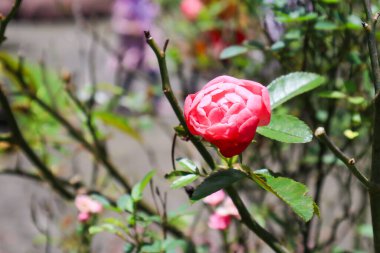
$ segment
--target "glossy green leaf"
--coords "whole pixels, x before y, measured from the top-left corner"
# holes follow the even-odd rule
[[[148,184],[151,180],[154,175],[155,175],[156,171],[152,170],[153,171],[148,172],[142,180],[135,185],[132,189],[131,196],[134,202],[137,202],[141,200],[142,198],[142,194],[144,190]]]
[[[316,88],[323,84],[326,80],[325,78],[319,75],[313,73],[301,72],[295,72],[280,77],[271,82],[267,87],[269,91],[272,110],[273,109],[278,106],[292,98],[296,96]]]
[[[313,136],[312,132],[308,126],[302,121],[294,116],[288,115],[272,114],[271,120],[269,126],[257,127],[257,133],[271,139],[287,143],[306,143],[311,141]]]
[[[170,187],[173,189],[176,189],[181,188],[187,185],[188,185],[197,179],[199,176],[194,174],[190,174],[188,175],[182,176],[178,178],[174,181],[173,182]]]
[[[231,58],[245,53],[249,51],[248,50],[247,47],[237,45],[233,45],[226,48],[222,51],[220,55],[220,59],[222,59],[222,60]]]
[[[203,198],[217,191],[229,186],[238,181],[239,181],[245,177],[247,176],[242,172],[238,170],[234,169],[228,169],[226,170],[220,170],[212,174],[203,181],[195,190],[191,197],[192,200],[198,200]]]
[[[267,170],[263,169],[264,170],[259,170],[252,173],[252,179],[256,182],[263,188],[268,191],[274,194],[283,201],[300,217],[306,222],[310,220],[313,216],[315,214],[319,215],[319,211],[318,207],[313,200],[311,196],[307,195],[308,189],[305,185],[288,178],[276,176],[272,174]]]
[[[94,113],[95,118],[99,119],[100,120],[105,124],[113,127],[125,133],[133,138],[138,141],[141,141],[142,139],[139,133],[133,128],[125,117],[114,114],[109,112],[103,111],[98,111]]]

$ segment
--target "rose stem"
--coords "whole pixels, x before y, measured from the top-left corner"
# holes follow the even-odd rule
[[[373,132],[372,160],[371,165],[371,175],[370,180],[371,186],[369,191],[371,210],[374,244],[375,253],[380,253],[380,191],[378,190],[380,183],[380,130],[380,101],[379,97],[380,91],[380,70],[378,52],[376,37],[376,25],[379,15],[375,13],[374,18],[372,15],[371,0],[362,0],[363,5],[366,13],[366,17],[367,21],[362,23],[365,31],[367,35],[367,39],[372,71],[373,84],[375,92],[374,105]]]
[[[194,136],[188,130],[182,111],[176,98],[173,93],[171,86],[166,63],[165,55],[169,40],[166,40],[165,44],[162,50],[159,47],[151,35],[149,31],[144,31],[147,43],[151,47],[157,58],[160,70],[162,83],[162,89],[177,117],[192,142],[211,169],[214,170],[215,166],[214,160],[203,144]],[[244,224],[270,246],[275,252],[282,253],[288,253],[287,249],[284,248],[274,236],[258,224],[252,217],[235,189],[231,186],[225,189],[233,201],[238,210]]]

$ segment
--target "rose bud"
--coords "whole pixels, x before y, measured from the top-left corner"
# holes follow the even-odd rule
[[[201,136],[207,141],[218,147],[222,155],[226,157],[231,157],[240,154],[246,149],[253,139],[255,135],[257,127],[268,125],[270,121],[271,114],[269,93],[266,87],[256,82],[234,78],[229,76],[221,76],[212,80],[208,83],[198,92],[187,96],[184,106],[184,114],[187,125],[191,134]]]

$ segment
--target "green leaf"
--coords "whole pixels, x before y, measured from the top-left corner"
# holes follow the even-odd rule
[[[233,45],[226,48],[222,51],[220,55],[220,59],[222,59],[222,60],[231,58],[245,53],[249,51],[248,50],[246,47],[237,45]]]
[[[108,232],[116,234],[116,233],[120,232],[117,227],[113,226],[115,225],[110,224],[106,223],[108,224],[102,224],[98,226],[91,226],[89,229],[89,233],[92,234],[96,234],[102,232]]]
[[[238,170],[234,169],[228,169],[226,170],[221,170],[216,172],[212,174],[203,181],[195,190],[191,197],[192,200],[199,200],[217,191],[227,187],[238,181],[239,181],[245,177],[247,176],[242,172]]]
[[[336,99],[341,99],[346,97],[346,94],[340,91],[322,91],[324,92],[320,92],[318,95],[323,98]]]
[[[125,133],[133,138],[138,141],[142,141],[142,139],[140,135],[130,124],[126,118],[109,112],[103,111],[98,111],[94,113],[95,117],[103,122],[103,123],[113,127]]]
[[[175,170],[177,171],[173,171],[167,174],[165,174],[165,178],[170,180],[170,179],[181,176],[185,176],[190,174],[194,174],[193,173],[186,171],[185,171]]]
[[[359,105],[365,103],[366,101],[367,100],[363,97],[357,96],[355,97],[350,97],[349,96],[348,101],[351,103],[355,105]]]
[[[283,103],[296,96],[316,88],[323,84],[326,80],[325,78],[319,75],[313,73],[301,72],[295,72],[280,77],[271,82],[267,87],[269,91],[271,104],[272,109],[273,109]]]
[[[328,21],[319,21],[315,24],[314,28],[317,30],[324,31],[330,31],[337,30],[339,28],[335,23]]]
[[[176,160],[181,167],[185,170],[193,173],[196,172],[198,172],[198,169],[195,163],[189,159],[187,158],[177,158]]]
[[[308,189],[305,185],[288,178],[276,176],[272,174],[267,170],[263,169],[264,170],[259,170],[252,173],[252,179],[260,185],[264,189],[274,194],[283,201],[300,217],[306,222],[310,220],[313,216],[315,214],[319,215],[319,210],[312,197],[307,195]]]
[[[131,194],[131,196],[134,202],[137,202],[141,200],[142,198],[142,194],[147,185],[155,174],[156,173],[153,169],[152,171],[148,172],[142,180],[133,187]]]
[[[289,115],[272,114],[271,120],[269,126],[257,127],[257,133],[271,139],[287,143],[306,143],[311,141],[313,137],[312,131],[310,129],[303,121],[293,116]]]
[[[156,240],[151,244],[146,244],[141,248],[141,252],[152,253],[162,252],[162,241],[158,240]]]
[[[122,195],[119,199],[118,197],[117,203],[117,207],[122,211],[127,211],[131,213],[133,213],[135,211],[134,204],[133,200],[131,196],[127,194],[124,194],[126,195]]]
[[[357,229],[359,234],[364,237],[373,238],[373,229],[371,224],[364,224],[360,225]]]
[[[185,186],[191,183],[196,180],[199,176],[194,174],[190,174],[188,175],[182,176],[178,178],[174,181],[173,182],[170,187],[173,189],[177,189]]]

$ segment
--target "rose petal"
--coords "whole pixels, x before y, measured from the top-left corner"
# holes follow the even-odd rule
[[[233,103],[244,103],[244,101],[241,97],[234,93],[229,93],[225,95],[225,98],[229,101]]]
[[[218,123],[209,127],[206,131],[207,136],[205,136],[206,140],[210,139],[208,138],[210,137],[214,139],[218,139],[222,137],[228,130],[229,126],[228,124]]]
[[[259,120],[255,117],[252,117],[242,124],[239,128],[239,141],[246,142],[250,143],[253,139],[255,135]]]
[[[270,122],[271,117],[271,113],[270,98],[269,93],[266,87],[265,86],[262,90],[262,99],[263,105],[261,110],[261,114],[259,116],[260,119],[259,126],[264,126],[269,124]]]
[[[211,124],[221,123],[222,120],[224,116],[224,114],[223,110],[218,107],[214,108],[210,111],[210,112],[208,116],[208,120],[209,119]]]
[[[261,84],[260,83],[248,80],[241,80],[243,84],[243,87],[247,89],[254,94],[259,95],[261,96],[262,92],[262,88],[264,88],[266,87]]]
[[[212,100],[210,95],[205,95],[201,100],[199,104],[198,103],[198,108],[200,107],[204,107],[209,105],[210,104]]]
[[[262,106],[262,98],[260,96],[252,94],[248,99],[248,100],[246,105],[249,110],[254,114],[258,115],[258,117],[260,117]]]

